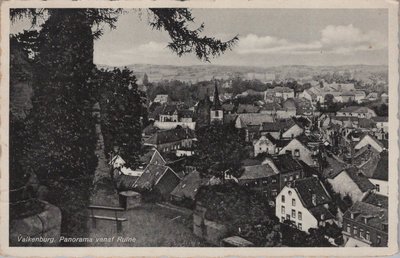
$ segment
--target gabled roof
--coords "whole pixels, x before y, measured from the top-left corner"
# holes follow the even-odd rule
[[[279,172],[283,174],[289,172],[300,170],[303,168],[302,166],[297,160],[293,159],[291,155],[285,154],[281,154],[279,155],[275,155],[270,158],[269,158],[273,163],[279,171]]]
[[[344,170],[343,172],[345,172],[358,187],[362,192],[366,192],[375,188],[374,184],[371,183],[365,175],[360,172],[357,168],[352,167]]]
[[[193,171],[184,177],[181,182],[177,185],[171,193],[171,195],[183,198],[188,198],[194,200],[198,190],[200,186],[204,184],[208,181],[207,179],[203,179],[200,177],[200,173],[197,171]]]
[[[322,184],[317,177],[313,176],[312,177],[308,177],[301,179],[295,180],[292,186],[297,192],[302,201],[305,208],[310,208],[325,204],[331,202],[331,198]],[[315,194],[315,204],[313,204],[312,199],[313,194]]]
[[[361,106],[347,106],[349,107],[345,107],[339,110],[338,112],[342,112],[355,113],[366,113],[371,110],[367,107]]]
[[[262,127],[261,131],[275,132],[279,132],[281,130],[285,131],[290,128],[296,124],[294,120],[292,119],[282,119],[274,122],[266,122],[262,123]]]
[[[378,116],[370,118],[375,122],[388,122],[388,117],[384,116]]]
[[[355,221],[359,223],[364,224],[365,222],[365,218],[367,218],[367,225],[382,231],[386,231],[383,226],[383,224],[388,224],[388,209],[383,208],[373,205],[369,203],[361,202],[357,202],[345,212],[344,217],[345,218]],[[354,219],[351,219],[352,212],[354,215]]]
[[[381,180],[388,181],[388,168],[389,170],[388,161],[388,152],[386,151],[382,151],[384,152],[380,153],[380,158],[375,168],[371,177],[372,179],[376,179]]]
[[[273,122],[273,117],[269,115],[260,113],[246,113],[242,114],[239,114],[236,119],[239,119],[243,126],[251,125],[260,125],[265,122]]]
[[[237,112],[238,114],[247,113],[258,113],[260,110],[260,108],[256,106],[248,104],[239,104],[238,109],[237,107]]]
[[[363,202],[371,204],[375,206],[380,207],[387,209],[388,209],[388,197],[383,195],[381,195],[377,193],[370,193],[362,200]]]
[[[265,103],[261,108],[261,110],[266,110],[270,111],[281,110],[282,108],[278,103],[274,102],[270,103]]]
[[[142,174],[137,180],[134,185],[134,188],[141,190],[152,190],[152,189],[164,175],[167,171],[169,171],[174,174],[178,179],[179,177],[171,168],[167,166],[159,165],[149,164],[145,169]]]
[[[321,206],[312,207],[308,209],[313,216],[319,221],[324,221],[326,220],[335,219],[335,215],[334,217],[331,212],[326,208],[322,205],[319,205]]]
[[[271,176],[276,175],[276,174],[272,168],[267,164],[262,164],[260,165],[250,166],[246,166],[243,173],[240,177],[239,180],[252,180],[266,178]]]
[[[157,132],[144,142],[146,143],[144,144],[153,145],[157,145],[166,143],[179,141],[185,139],[194,139],[195,137],[194,131],[190,129],[178,127],[173,129],[168,130],[160,131]]]

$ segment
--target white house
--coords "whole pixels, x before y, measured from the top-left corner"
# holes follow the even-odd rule
[[[287,145],[280,150],[279,154],[291,154],[295,159],[299,159],[305,162],[307,165],[312,166],[316,166],[317,164],[313,156],[315,154],[313,150],[306,145],[297,138],[293,138]]]
[[[381,152],[385,149],[383,144],[374,137],[368,134],[365,134],[361,139],[355,146],[354,148],[355,150],[359,150],[365,146],[370,146],[380,153]]]
[[[334,216],[330,213],[328,209],[331,202],[331,197],[317,177],[313,177],[298,179],[287,185],[283,188],[276,198],[275,214],[279,219],[282,224],[285,221],[289,220],[300,230],[307,232],[311,228],[317,228],[328,223],[333,224]]]
[[[157,102],[162,104],[167,103],[169,99],[168,95],[162,94],[158,94],[160,95],[156,95],[155,100],[154,98],[153,102]]]

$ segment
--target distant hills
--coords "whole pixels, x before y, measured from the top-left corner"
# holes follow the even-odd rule
[[[388,74],[388,66],[368,65],[354,65],[332,66],[320,66],[290,65],[264,68],[262,67],[239,66],[201,65],[186,66],[166,65],[140,64],[133,64],[127,66],[137,77],[140,82],[146,72],[150,82],[156,82],[164,80],[175,80],[195,82],[209,80],[213,78],[229,79],[237,76],[248,79],[258,79],[262,81],[266,81],[292,79],[305,82],[311,80],[313,76],[320,75],[337,73],[341,74],[346,73],[350,73],[352,78],[367,82],[372,79],[387,82]],[[105,65],[98,65],[99,68],[113,68],[113,67]]]

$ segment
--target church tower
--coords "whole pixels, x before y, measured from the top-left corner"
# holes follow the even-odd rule
[[[210,121],[211,123],[216,122],[223,122],[223,111],[222,106],[220,102],[217,84],[216,80],[215,82],[214,97],[210,112]]]

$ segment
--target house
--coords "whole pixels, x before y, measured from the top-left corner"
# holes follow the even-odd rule
[[[276,139],[288,138],[292,138],[296,137],[300,135],[304,132],[304,128],[298,123],[296,119],[292,118],[287,118],[289,119],[280,119],[273,122],[266,122],[262,124],[260,131],[261,135],[269,134],[275,138]]]
[[[196,138],[193,130],[186,128],[179,127],[170,130],[158,131],[144,142],[144,146],[150,146],[156,149],[161,152],[174,152],[181,148],[186,148],[191,147]]]
[[[262,196],[274,200],[276,196],[279,191],[279,176],[273,169],[269,164],[256,164],[258,165],[244,167],[243,174],[237,179],[240,186],[241,185],[247,187],[260,194]]]
[[[154,102],[162,104],[168,103],[169,100],[169,96],[164,94],[159,94],[158,96],[157,94],[153,101]]]
[[[196,195],[197,195],[199,187],[206,184],[208,180],[200,177],[200,173],[196,170],[195,170],[184,177],[179,183],[173,190],[171,193],[171,201],[174,203],[180,204],[187,207],[193,207]]]
[[[295,180],[300,179],[304,177],[303,165],[299,161],[294,159],[289,155],[284,154],[282,155],[273,155],[275,156],[265,158],[262,164],[268,164],[272,169],[278,176],[278,181],[279,185],[278,192],[286,185],[294,181]]]
[[[364,91],[354,91],[354,101],[356,101],[358,103],[362,103],[366,97],[366,95]]]
[[[331,178],[327,178],[327,180],[332,186],[333,190],[337,193],[339,193],[342,198],[348,195],[353,202],[360,201],[373,190],[375,189],[375,186],[369,181],[367,177],[356,168],[354,167],[349,167],[334,175]]]
[[[284,86],[278,86],[271,89],[267,89],[264,94],[264,99],[267,99],[269,95],[270,96],[275,97],[280,97],[284,99],[282,100],[285,100],[289,98],[294,98],[294,90]]]
[[[249,125],[262,125],[262,123],[267,122],[273,122],[274,120],[272,116],[266,114],[258,113],[246,113],[242,114],[238,114],[235,121],[235,127],[238,128],[244,128],[248,126]]]
[[[388,117],[378,116],[370,118],[375,122],[377,130],[380,131],[387,133],[388,131]]]
[[[314,112],[314,108],[312,104],[308,99],[304,98],[296,98],[294,99],[296,106],[296,115],[305,116],[312,116]]]
[[[366,99],[370,101],[374,101],[378,99],[378,93],[374,92],[372,92],[368,94],[366,98]]]
[[[292,155],[293,158],[298,159],[304,161],[307,165],[312,166],[318,166],[318,163],[316,159],[319,150],[318,147],[318,143],[314,142],[303,134],[294,138],[284,147],[280,150],[279,154],[288,154]]]
[[[376,150],[376,151],[381,152],[385,149],[384,145],[378,140],[373,136],[369,134],[365,134],[360,140],[354,147],[355,150],[359,150],[366,146],[370,146]]]
[[[348,106],[350,107],[345,107],[338,111],[337,114],[338,117],[350,117],[369,118],[375,117],[377,116],[375,112],[371,109],[367,107],[361,106]]]
[[[175,128],[178,126],[190,128],[194,131],[196,123],[194,121],[194,111],[186,109],[182,109],[175,105],[164,105],[164,106],[161,112],[160,111],[158,117],[153,125],[158,128],[163,130],[167,130]]]
[[[286,185],[279,194],[276,199],[275,214],[279,219],[282,224],[285,221],[290,221],[300,230],[308,232],[310,228],[317,228],[326,225],[326,223],[332,224],[334,220],[334,216],[328,210],[332,201],[329,194],[317,177],[314,176],[296,180],[290,184]]]
[[[341,101],[338,102],[346,103],[350,102],[355,101],[355,93],[350,91],[345,91],[340,94],[341,100]]]
[[[237,109],[237,113],[239,114],[248,113],[258,113],[260,110],[260,108],[256,106],[248,104],[239,104]]]
[[[372,246],[383,247],[388,245],[388,209],[364,202],[358,201],[347,211],[346,211],[343,217],[343,231],[342,231],[345,247],[368,247]]]
[[[364,174],[375,187],[375,192],[382,195],[388,196],[389,187],[388,180],[388,168],[389,170],[388,161],[388,151],[383,151],[374,155],[366,162],[360,166],[359,170]]]
[[[173,190],[180,182],[180,178],[170,167],[162,165],[158,165],[150,164],[145,169],[140,177],[136,181],[133,186],[133,190],[144,193],[155,198],[168,199],[170,194]]]
[[[382,93],[381,96],[381,100],[382,102],[387,104],[388,102],[388,94],[386,93]]]
[[[271,136],[271,134],[267,133],[268,134],[261,135],[261,137],[253,142],[254,152],[254,156],[256,156],[262,153],[274,154],[278,154],[280,150],[290,142],[290,139],[277,139]]]

